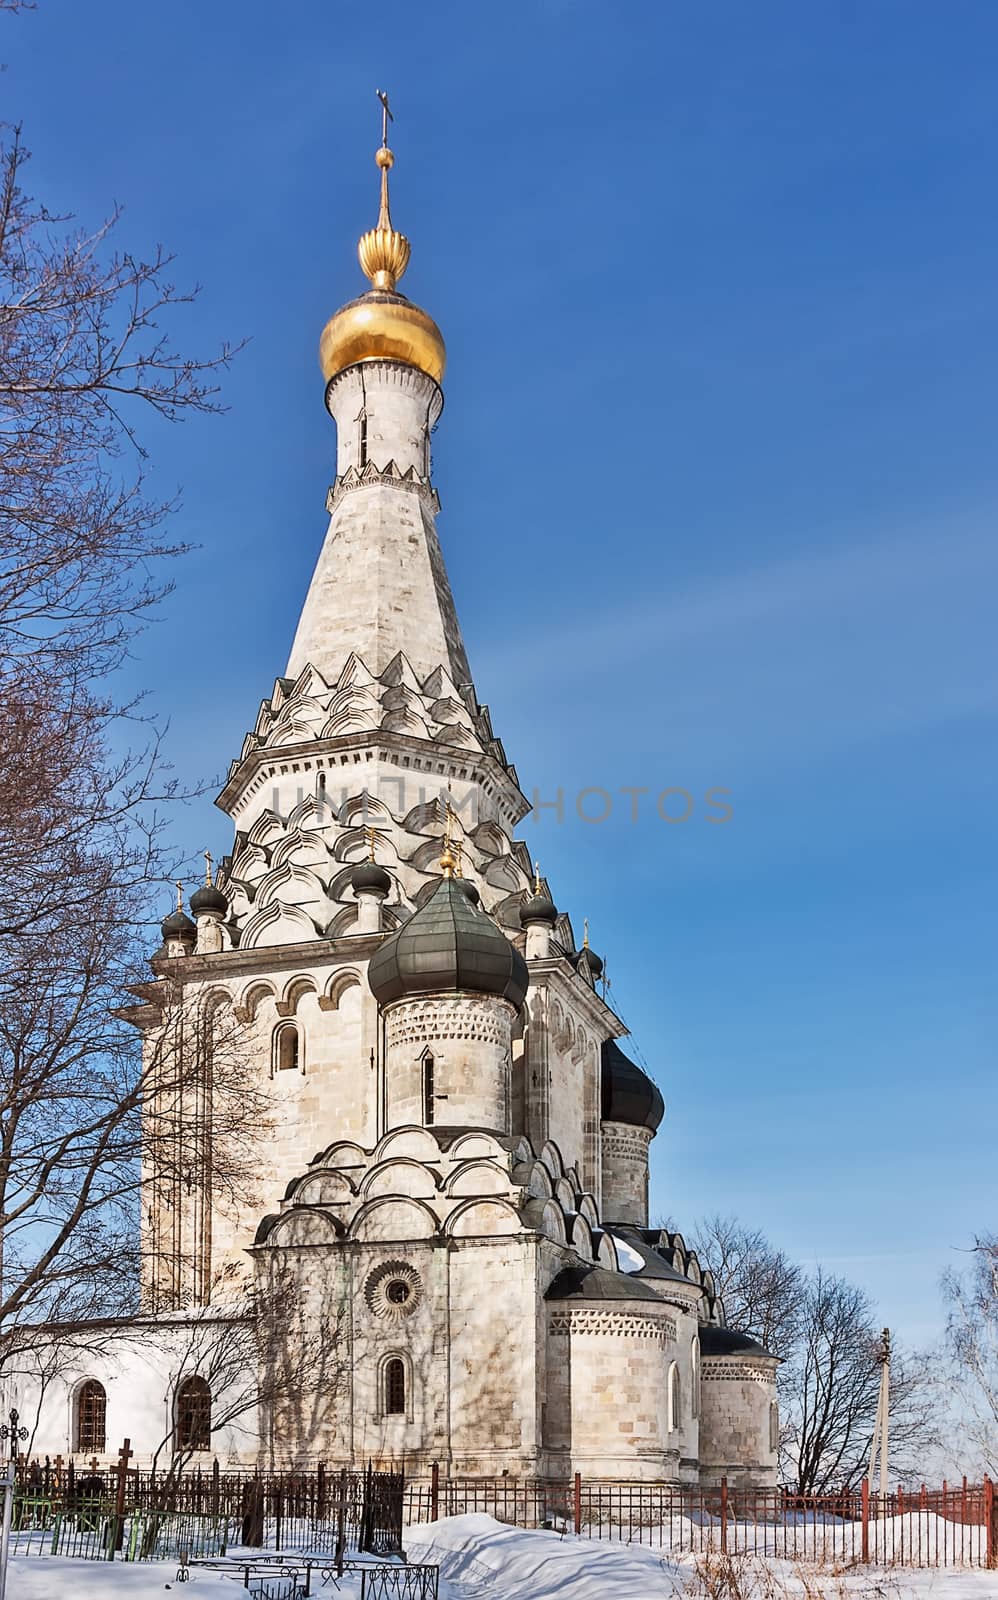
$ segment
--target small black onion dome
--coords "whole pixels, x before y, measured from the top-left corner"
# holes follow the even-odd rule
[[[161,924],[161,931],[164,942],[170,939],[188,939],[192,941],[196,940],[197,932],[196,926],[189,916],[181,909],[176,909],[164,918]]]
[[[204,913],[211,913],[223,919],[228,913],[228,902],[226,896],[217,886],[204,884],[192,895],[189,902],[190,910],[196,917]]]
[[[465,894],[472,904],[476,906],[480,904],[481,898],[480,892],[476,884],[471,880],[461,877],[455,877],[453,881],[458,888]]]
[[[601,1115],[603,1121],[613,1121],[656,1130],[661,1122],[665,1111],[664,1100],[658,1088],[641,1068],[627,1057],[613,1039],[603,1042],[601,1049]]]
[[[779,1359],[751,1335],[726,1327],[707,1324],[700,1326],[699,1335],[701,1354],[705,1356],[743,1356],[765,1357],[769,1359]]]
[[[580,967],[586,964],[594,981],[599,979],[604,969],[604,963],[601,957],[586,944],[578,954],[576,964]]]
[[[366,891],[387,895],[391,888],[392,880],[386,869],[375,861],[365,860],[354,867],[351,877],[351,884],[354,892]]]
[[[558,914],[557,909],[553,901],[546,892],[538,890],[529,897],[520,909],[520,920],[522,925],[526,926],[531,923],[546,923],[553,927],[556,922]]]
[[[498,995],[518,1008],[525,998],[529,977],[525,959],[479,906],[473,902],[459,880],[444,877],[422,907],[378,949],[368,967],[368,983],[377,1000],[383,1004],[411,995],[445,991],[460,991]]]

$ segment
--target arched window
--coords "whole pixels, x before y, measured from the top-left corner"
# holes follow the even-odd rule
[[[668,1380],[668,1429],[670,1433],[678,1430],[681,1424],[681,1395],[679,1369],[677,1363],[670,1365]]]
[[[184,1381],[178,1389],[176,1399],[176,1425],[177,1447],[182,1450],[207,1450],[210,1445],[211,1423],[211,1392],[207,1381],[199,1376],[192,1376]]]
[[[777,1402],[773,1401],[770,1405],[770,1451],[775,1454],[779,1451],[779,1411]]]
[[[275,1030],[274,1041],[274,1070],[298,1070],[301,1063],[300,1039],[298,1027],[295,1022],[284,1022]]]
[[[700,1349],[698,1336],[693,1338],[691,1346],[691,1413],[694,1419],[699,1418],[700,1406]]]
[[[423,1117],[424,1125],[428,1127],[433,1125],[434,1121],[435,1092],[434,1085],[434,1056],[427,1052],[422,1059],[422,1083]]]
[[[404,1361],[400,1358],[392,1358],[386,1362],[383,1374],[384,1402],[383,1407],[384,1415],[406,1415],[406,1371]]]
[[[102,1384],[95,1380],[87,1380],[78,1391],[76,1405],[76,1450],[86,1454],[104,1453],[106,1446],[106,1393]]]

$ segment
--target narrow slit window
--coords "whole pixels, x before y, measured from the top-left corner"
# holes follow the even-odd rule
[[[362,411],[359,420],[359,465],[362,467],[366,466],[368,459],[368,428],[366,411]]]
[[[401,1358],[393,1358],[387,1362],[384,1371],[384,1411],[386,1415],[405,1415],[406,1407],[406,1381],[405,1364]]]
[[[435,1096],[434,1079],[434,1057],[430,1054],[423,1056],[423,1115],[424,1125],[428,1127],[434,1124],[434,1100]]]

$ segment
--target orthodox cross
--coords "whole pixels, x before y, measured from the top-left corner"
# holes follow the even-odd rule
[[[369,858],[372,862],[376,860],[376,855],[375,851],[376,843],[376,829],[372,824],[364,827],[363,831],[367,839],[369,850]]]
[[[118,1453],[116,1496],[116,1513],[117,1535],[115,1548],[122,1549],[127,1482],[128,1461],[134,1453],[130,1447],[130,1439],[125,1437]]]
[[[18,1442],[28,1438],[28,1428],[19,1425],[19,1414],[17,1408],[12,1408],[9,1414],[9,1423],[0,1426],[0,1440],[10,1441],[10,1457],[12,1461],[16,1461],[18,1457]]]
[[[534,892],[535,896],[539,896],[541,892],[541,883],[539,861],[535,860],[534,865]]]
[[[394,121],[394,116],[390,109],[388,93],[379,89],[376,93],[382,107],[382,147],[386,147],[388,143],[388,123]]]
[[[205,883],[207,887],[212,887],[212,873],[213,859],[210,851],[206,849],[203,853],[206,865],[206,872]]]
[[[183,884],[182,880],[177,880],[175,885],[177,892],[177,910],[178,912],[183,910]]]

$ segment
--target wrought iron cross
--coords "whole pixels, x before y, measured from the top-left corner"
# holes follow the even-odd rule
[[[0,1440],[10,1443],[10,1457],[12,1461],[16,1462],[18,1454],[18,1442],[28,1439],[28,1428],[19,1425],[19,1414],[17,1408],[12,1408],[9,1414],[9,1423],[0,1426]]]
[[[379,89],[376,93],[382,107],[382,147],[388,146],[388,123],[394,121],[394,116],[390,109],[388,93]]]

